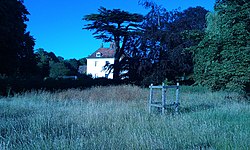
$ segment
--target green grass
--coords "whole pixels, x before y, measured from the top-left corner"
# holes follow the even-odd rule
[[[60,92],[52,93],[42,91],[26,93],[9,98],[0,98],[0,150],[31,149],[132,149],[234,149],[241,149],[245,150],[250,149],[250,105],[242,100],[237,94],[221,92],[216,92],[212,93],[203,88],[191,87],[181,87],[180,96],[181,107],[179,114],[168,112],[162,116],[156,109],[149,115],[147,104],[149,93],[149,89],[144,89],[134,86],[123,86],[97,87],[85,90],[72,89]]]

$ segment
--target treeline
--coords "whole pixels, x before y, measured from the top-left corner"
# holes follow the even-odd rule
[[[0,71],[0,95],[10,95],[16,93],[34,89],[53,90],[69,88],[84,88],[89,87],[94,85],[98,85],[117,84],[114,82],[109,80],[101,79],[97,79],[95,80],[88,76],[83,74],[83,75],[78,73],[78,68],[82,65],[86,65],[86,60],[85,58],[77,60],[75,59],[64,60],[64,58],[56,56],[53,52],[48,52],[41,48],[34,51],[35,40],[30,34],[27,30],[27,24],[29,12],[24,5],[22,0],[1,0],[0,3]],[[78,80],[63,79],[64,76],[73,76],[71,75],[78,76]]]
[[[35,77],[39,78],[44,79],[44,77],[49,77],[54,78],[67,75],[78,75],[78,67],[81,65],[86,65],[86,60],[85,58],[77,60],[75,59],[64,60],[64,58],[56,55],[52,52],[48,52],[41,48],[34,51],[35,40],[26,29],[27,25],[24,23],[29,20],[26,16],[30,14],[23,4],[23,0],[0,0],[0,17],[1,19],[0,26],[0,77],[3,78],[9,77],[16,78],[26,78]]]
[[[205,17],[208,11],[202,7],[189,8],[183,11],[177,10],[169,11],[153,2],[146,2],[140,3],[148,9],[149,9],[149,13],[144,16],[123,11],[119,9],[108,10],[102,6],[100,9],[98,14],[85,15],[83,19],[92,23],[84,26],[84,29],[90,30],[94,30],[94,35],[96,39],[101,39],[105,42],[114,41],[116,44],[115,62],[109,68],[114,70],[114,78],[116,79],[125,78],[134,83],[142,85],[148,85],[152,83],[159,84],[165,80],[174,82],[177,80],[181,80],[188,84],[194,83],[192,76],[193,72],[193,57],[191,51],[186,50],[186,49],[199,43],[202,39],[205,33],[206,21]],[[128,70],[127,74],[118,74],[124,71],[122,70]]]
[[[161,82],[165,77],[168,79],[173,80],[177,77],[182,77],[186,79],[192,79],[195,85],[199,85],[206,86],[213,90],[227,90],[232,92],[249,93],[250,91],[250,8],[250,1],[240,0],[216,0],[213,12],[209,12],[201,7],[189,8],[181,12],[177,11],[167,12],[162,8],[149,1],[144,1],[143,5],[152,9],[146,16],[146,20],[143,24],[143,35],[142,39],[146,38],[145,42],[146,48],[140,47],[141,52],[145,52],[148,47],[151,47],[146,58],[150,58],[150,60],[152,67],[148,67],[144,73],[150,75],[142,80],[153,78],[156,79],[160,78]],[[140,60],[144,60],[145,56]]]
[[[145,17],[147,18],[146,25],[147,36],[150,44],[155,43],[151,46],[149,54],[153,54],[153,56],[147,55],[152,60],[157,60],[154,66],[149,69],[151,73],[149,77],[156,76],[167,77],[167,79],[174,80],[174,78],[182,76],[193,80],[195,85],[199,85],[206,86],[215,91],[220,90],[226,90],[231,92],[250,93],[250,8],[250,1],[242,0],[216,0],[213,12],[208,12],[200,7],[190,8],[181,12],[176,11],[164,13],[164,9],[157,7],[154,3],[146,1],[143,5],[151,7],[151,12]]]
[[[61,56],[57,56],[52,52],[48,52],[41,48],[40,48],[36,50],[35,51],[35,57],[37,64],[38,73],[39,75],[42,79],[47,78],[52,78],[56,79],[65,76],[83,76],[84,72],[79,72],[79,67],[82,66],[86,65],[86,58],[82,58],[78,60],[76,59],[70,59],[66,60],[62,57]]]
[[[164,81],[171,82],[182,81],[185,83],[206,86],[213,90],[225,90],[243,93],[249,93],[250,81],[250,34],[249,30],[250,24],[250,2],[243,0],[216,0],[214,8],[214,12],[209,12],[202,7],[189,8],[183,11],[177,10],[169,11],[153,2],[148,0],[141,0],[140,4],[150,11],[144,16],[123,11],[119,9],[108,10],[102,7],[98,10],[98,14],[92,14],[84,16],[83,19],[92,23],[84,25],[84,29],[94,31],[93,34],[97,39],[102,39],[105,41],[115,41],[116,45],[115,64],[109,67],[114,70],[115,78],[121,78],[118,74],[124,70],[128,70],[127,74],[122,74],[132,82],[145,85],[152,83],[159,84]]]
[[[243,0],[216,0],[214,8],[214,12],[210,12],[202,7],[192,7],[182,11],[177,9],[169,11],[153,2],[154,1],[141,0],[139,4],[149,11],[145,16],[139,14],[131,13],[117,9],[109,10],[103,7],[99,8],[97,14],[89,14],[82,18],[89,23],[84,25],[84,29],[91,30],[95,38],[101,39],[105,42],[115,42],[116,45],[115,62],[106,68],[113,70],[115,84],[122,79],[125,79],[127,83],[132,83],[140,85],[159,84],[164,81],[167,82],[174,82],[178,81],[184,84],[191,84],[207,86],[214,90],[226,90],[244,93],[249,92],[250,74],[250,27],[250,2]],[[32,83],[39,83],[39,85],[29,84],[31,87],[54,89],[62,87],[74,87],[77,85],[84,87],[83,84],[88,85],[85,81],[94,82],[89,76],[83,74],[82,81],[67,82],[67,84],[73,86],[65,86],[62,79],[57,78],[63,76],[78,75],[78,69],[79,65],[86,64],[86,59],[76,60],[77,59],[66,60],[42,49],[34,50],[35,40],[26,29],[27,16],[29,13],[23,4],[23,1],[17,0],[1,0],[0,3],[0,69],[1,80],[4,90],[13,87],[20,81],[20,86],[25,82],[30,83],[35,78]],[[50,79],[45,81],[45,76]],[[49,85],[56,85],[50,88]],[[125,74],[123,70],[128,70]]]

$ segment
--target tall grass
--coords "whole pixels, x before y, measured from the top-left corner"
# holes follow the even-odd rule
[[[182,87],[180,93],[181,106],[179,114],[168,112],[162,116],[156,109],[153,113],[149,114],[147,108],[147,102],[149,93],[148,89],[144,89],[134,86],[122,86],[98,87],[84,90],[72,89],[54,93],[44,92],[44,91],[24,93],[10,98],[4,98],[0,99],[0,149],[87,149],[250,149],[250,105],[244,101],[240,101],[241,97],[234,93],[216,92],[212,93],[204,89],[198,88]]]

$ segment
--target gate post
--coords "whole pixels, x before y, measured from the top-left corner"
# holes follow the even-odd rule
[[[166,92],[165,85],[166,84],[162,83],[162,114],[164,114],[165,109],[166,105],[165,107],[166,103]]]
[[[147,109],[149,109],[149,113],[151,113],[151,106],[153,99],[153,84],[151,84],[150,87],[150,91],[149,104],[148,103],[149,108]]]
[[[176,103],[175,110],[178,114],[179,104],[179,83],[177,83],[176,92]]]

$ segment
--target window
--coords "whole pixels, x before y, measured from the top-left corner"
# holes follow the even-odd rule
[[[103,55],[99,52],[97,52],[96,55],[96,57],[101,57]]]

